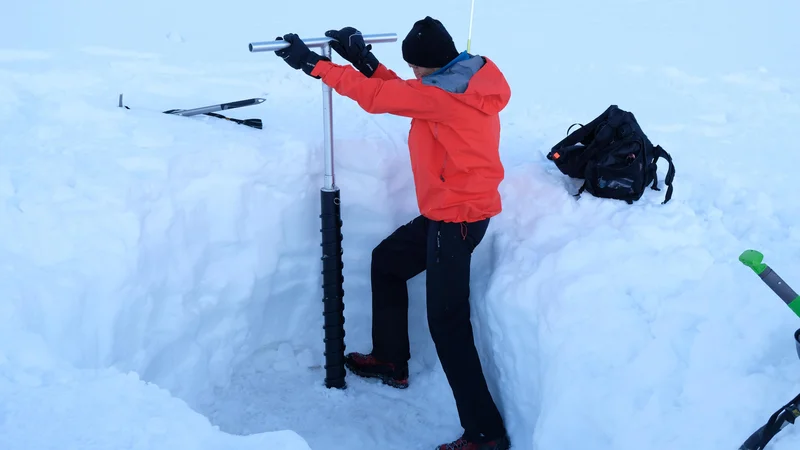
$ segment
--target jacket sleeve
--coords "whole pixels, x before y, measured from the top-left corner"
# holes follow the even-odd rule
[[[338,65],[327,61],[319,61],[312,72],[311,76],[320,76],[322,81],[338,93],[355,101],[366,111],[373,114],[386,113],[401,116],[438,122],[452,119],[457,109],[446,92],[437,88],[428,86],[413,86],[410,82],[399,78],[388,80],[374,77],[368,78],[351,67]]]
[[[380,63],[375,71],[371,77],[386,80],[400,79],[400,77],[393,71],[381,63]]]

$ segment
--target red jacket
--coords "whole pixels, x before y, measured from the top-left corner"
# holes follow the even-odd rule
[[[498,114],[510,100],[510,88],[505,78],[496,65],[489,58],[464,54],[452,66],[420,80],[404,80],[381,64],[370,79],[350,66],[343,66],[321,60],[311,72],[338,93],[354,100],[368,113],[387,113],[412,118],[408,141],[411,162],[420,214],[432,220],[451,222],[474,222],[497,215],[502,209],[498,187],[504,177],[504,169],[499,156],[500,124]]]

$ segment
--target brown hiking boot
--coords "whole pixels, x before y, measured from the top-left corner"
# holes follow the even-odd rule
[[[371,354],[363,354],[354,352],[346,355],[345,364],[350,371],[356,375],[367,378],[376,378],[381,379],[383,383],[396,388],[403,389],[408,388],[408,368],[407,363],[401,364],[386,363],[379,361]]]
[[[462,437],[450,443],[440,445],[436,447],[436,450],[508,450],[510,447],[510,442],[507,436],[503,436],[495,439],[491,439],[471,440],[465,436]]]

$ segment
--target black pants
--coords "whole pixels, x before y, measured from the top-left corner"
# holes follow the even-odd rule
[[[406,363],[410,358],[408,327],[408,298],[407,281],[426,270],[427,317],[430,331],[439,358],[454,395],[462,426],[468,435],[493,438],[505,434],[503,421],[488,389],[474,342],[472,326],[470,320],[470,266],[472,252],[484,237],[490,219],[474,223],[455,223],[437,222],[421,216],[400,227],[373,249],[371,270],[373,321],[373,355],[380,360],[397,363]]]

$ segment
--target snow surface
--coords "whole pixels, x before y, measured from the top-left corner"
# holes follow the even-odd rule
[[[327,29],[353,25],[368,33],[394,32],[403,37],[413,22],[429,14],[442,20],[462,48],[467,36],[470,3],[465,0],[374,2],[357,9],[315,0],[298,3],[161,1],[115,2],[42,1],[4,6],[0,11],[0,449],[280,449],[426,448],[456,438],[461,431],[453,401],[428,333],[424,315],[424,274],[410,283],[411,387],[402,392],[348,375],[346,391],[324,388],[318,216],[323,167],[320,82],[292,70],[271,53],[249,54],[247,44],[291,32],[318,37]],[[489,382],[506,419],[515,449],[735,449],[800,389],[800,366],[791,336],[800,322],[736,257],[750,247],[765,252],[768,263],[791,284],[800,281],[800,215],[795,178],[800,157],[791,139],[800,119],[800,61],[796,57],[798,2],[628,0],[547,2],[477,0],[472,51],[494,58],[512,83],[512,102],[503,114],[504,208],[474,255],[473,304],[476,339]],[[366,115],[350,100],[334,96],[336,172],[343,202],[347,350],[370,350],[369,260],[373,246],[417,213],[406,145],[408,119]],[[611,103],[633,112],[651,139],[674,155],[677,171],[673,201],[661,206],[664,192],[649,191],[636,205],[584,196],[575,202],[576,182],[564,178],[544,156],[573,123],[591,120]],[[230,112],[231,117],[264,119],[264,131],[209,118],[182,118],[158,113],[251,97],[266,97],[264,104]],[[403,76],[411,77],[397,43],[375,45],[378,58]],[[773,441],[774,450],[797,449],[800,431],[790,426]],[[120,92],[130,110],[116,107]]]

